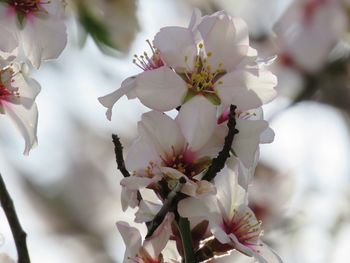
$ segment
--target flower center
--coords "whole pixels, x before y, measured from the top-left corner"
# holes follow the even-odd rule
[[[208,60],[212,55],[212,52],[207,52],[207,57],[205,58],[202,57],[203,52],[200,50],[203,48],[203,44],[199,44],[199,49],[200,51],[195,60],[194,69],[190,71],[184,72],[178,72],[179,76],[182,77],[187,84],[188,91],[184,99],[184,103],[190,99],[194,96],[200,94],[204,96],[215,105],[220,105],[221,101],[217,94],[217,92],[214,85],[221,85],[222,83],[220,79],[227,72],[221,68],[223,64],[219,63],[216,69],[213,69]],[[187,63],[189,57],[185,57],[185,62]]]
[[[146,41],[150,47],[152,52],[152,56],[150,56],[145,52],[141,55],[139,56],[135,54],[134,56],[133,63],[144,71],[153,70],[161,67],[165,65],[161,59],[159,50],[153,47],[149,40],[146,40]]]
[[[188,149],[187,145],[183,150],[177,153],[174,147],[172,147],[172,155],[165,158],[161,157],[164,163],[164,166],[175,169],[189,178],[193,180],[194,180],[193,177],[197,175],[207,168],[210,162],[210,158],[204,158],[196,161],[195,154]]]
[[[261,222],[256,219],[252,211],[247,211],[246,213],[242,214],[235,211],[232,220],[223,220],[223,227],[224,231],[228,234],[234,234],[241,244],[245,245],[249,247],[254,247],[258,245],[259,239],[262,233],[261,227]]]
[[[307,23],[309,23],[312,19],[314,16],[314,15],[319,7],[327,1],[324,0],[310,0],[306,2],[304,8],[304,21]]]
[[[13,70],[10,68],[7,68],[0,70],[0,105],[2,101],[9,101],[15,97],[19,97],[20,95],[17,88],[12,87],[11,84],[11,83],[15,81],[12,78],[14,74]]]
[[[22,15],[33,14],[44,13],[46,14],[47,12],[43,7],[42,5],[51,3],[50,2],[50,0],[46,1],[38,0],[10,0],[8,1],[11,6],[14,7],[17,12],[17,13],[21,13]]]

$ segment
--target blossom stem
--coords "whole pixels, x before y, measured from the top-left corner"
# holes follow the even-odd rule
[[[176,208],[177,204],[177,198],[180,191],[182,187],[186,182],[186,179],[182,176],[177,184],[168,195],[166,199],[163,204],[162,208],[159,211],[155,216],[151,222],[147,223],[148,232],[146,236],[146,238],[151,236],[157,228],[163,221],[163,220],[168,212],[175,206]]]
[[[178,227],[181,237],[184,254],[184,259],[185,259],[184,263],[196,263],[195,259],[194,250],[192,244],[192,240],[190,226],[189,220],[187,218],[179,217],[177,221]]]
[[[118,168],[124,177],[130,177],[130,174],[128,170],[126,169],[123,154],[123,147],[118,136],[119,135],[113,134],[112,137],[115,148],[114,148],[116,159],[116,163],[117,161]]]
[[[126,168],[124,159],[123,154],[123,147],[117,134],[112,134],[112,139],[115,147],[114,150],[116,158],[116,160],[118,168],[124,177],[130,177],[130,173],[129,172]],[[137,193],[137,198],[139,202],[142,200],[142,197],[139,191]]]
[[[232,105],[230,107],[230,112],[228,121],[227,125],[229,129],[227,136],[226,135],[225,140],[223,148],[219,153],[217,157],[213,159],[211,166],[208,169],[202,178],[202,180],[205,180],[210,181],[215,178],[215,177],[220,170],[224,167],[226,162],[230,155],[230,152],[235,134],[239,133],[238,132],[236,128],[236,123],[235,114],[236,106]]]
[[[15,209],[13,202],[7,189],[1,174],[0,175],[0,202],[5,214],[9,224],[15,243],[17,251],[18,257],[18,263],[30,263],[30,259],[27,247],[26,240],[27,235],[22,228],[17,215]]]

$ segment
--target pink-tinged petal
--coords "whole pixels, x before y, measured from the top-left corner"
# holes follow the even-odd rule
[[[192,70],[197,52],[196,44],[192,30],[187,28],[179,27],[165,27],[160,30],[156,35],[153,42],[155,47],[160,51],[161,57],[167,66],[171,67],[176,70],[180,70],[181,71],[187,69],[187,71]]]
[[[131,190],[125,187],[122,187],[121,198],[122,209],[124,212],[126,211],[128,207],[135,208],[139,203],[137,197],[137,190]]]
[[[187,91],[186,83],[174,72],[169,68],[164,66],[154,70],[146,71],[142,74],[140,74],[137,80],[137,84],[135,88],[135,93],[142,103],[146,106],[152,109],[160,111],[166,111],[171,110],[177,107],[182,104],[182,100],[184,96]]]
[[[228,105],[233,104],[237,106],[238,110],[243,111],[260,107],[262,105],[271,101],[276,96],[276,92],[274,88],[277,84],[277,78],[269,71],[263,68],[258,69],[248,70],[236,70],[224,75],[220,80],[223,84],[217,84],[215,87],[223,104]]]
[[[227,15],[223,10],[210,16],[204,17],[198,27],[203,39],[206,52],[211,52],[212,56],[208,60],[213,69],[217,68],[219,64],[222,64],[222,68],[229,71],[232,69],[246,56],[249,49],[249,37],[246,23],[241,18],[233,18]]]
[[[120,182],[121,186],[125,187],[130,190],[138,190],[146,187],[151,184],[152,184],[157,182],[162,179],[160,178],[162,177],[156,176],[152,178],[143,177],[133,176],[129,176],[131,177],[126,177],[121,180]]]
[[[158,203],[156,203],[144,200],[141,200],[140,202],[138,211],[135,214],[135,220],[133,220],[137,223],[141,223],[148,222],[153,220],[155,216],[159,211],[162,207],[162,204]]]
[[[154,111],[152,111],[142,115],[142,120],[139,124],[139,132],[140,136],[150,144],[154,146],[159,156],[165,157],[166,156],[172,156],[174,149],[176,152],[182,150],[185,144],[184,138],[179,127],[176,122],[167,115],[166,114]]]
[[[38,112],[36,104],[33,104],[31,108],[29,109],[24,108],[23,106],[5,102],[2,102],[4,106],[5,112],[10,118],[13,122],[23,137],[25,141],[25,146],[24,155],[28,155],[30,150],[37,144],[37,132]]]
[[[59,19],[37,19],[35,18],[27,22],[23,30],[20,31],[20,41],[22,45],[23,50],[27,58],[30,60],[34,67],[39,68],[42,60],[54,59],[58,57],[61,53],[65,47],[67,42],[67,38],[66,27],[63,20]]]
[[[141,236],[139,232],[136,228],[132,227],[127,223],[126,222],[118,221],[116,225],[122,237],[126,247],[126,249],[123,262],[129,262],[128,260],[131,258],[135,258],[139,251],[141,247]]]
[[[171,226],[172,223],[174,219],[174,214],[170,213],[168,213],[165,217],[162,223],[158,227],[151,237],[145,240],[144,244],[143,245],[144,248],[152,258],[153,259],[158,259],[159,256],[162,251],[165,247],[169,240],[172,233]]]
[[[254,166],[255,154],[258,148],[260,141],[260,136],[262,132],[268,128],[268,123],[263,120],[255,120],[257,121],[249,120],[237,119],[237,124],[236,126],[239,131],[239,133],[235,136],[234,141],[232,147],[238,158],[248,168]]]
[[[135,76],[127,78],[123,81],[120,88],[113,92],[102,97],[98,97],[99,102],[105,107],[107,108],[106,116],[108,120],[111,120],[112,110],[113,107],[116,102],[124,95],[128,95],[128,93],[132,92],[132,91],[136,85],[136,81]]]
[[[213,133],[216,126],[216,106],[211,103],[204,96],[197,95],[182,106],[176,120],[179,125],[184,136],[189,144],[189,148],[193,151],[197,151],[206,144],[211,137]]]

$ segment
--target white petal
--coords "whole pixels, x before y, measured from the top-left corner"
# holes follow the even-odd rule
[[[2,25],[0,25],[0,36],[1,34],[0,43],[0,50],[4,52],[10,52],[14,50],[18,45],[18,40],[14,34],[4,26]]]
[[[229,17],[225,12],[221,11],[210,16],[204,17],[198,28],[204,41],[204,45],[207,53],[212,51],[212,55],[208,60],[214,70],[216,69],[221,62],[222,68],[229,71],[233,68],[247,55],[249,48],[249,39],[247,25],[242,19]]]
[[[267,129],[268,125],[267,121],[261,120],[256,120],[254,121],[252,120],[236,119],[237,124],[236,126],[239,131],[239,133],[235,135],[234,141],[232,147],[234,151],[237,155],[238,159],[242,161],[244,165],[248,168],[253,167],[255,158],[255,153],[258,149],[260,141],[260,136],[263,131]]]
[[[61,53],[65,47],[67,42],[67,38],[66,27],[63,20],[59,19],[50,18],[46,19],[34,18],[27,22],[23,30],[20,31],[20,40],[25,54],[29,60],[30,60],[34,67],[39,68],[42,60],[54,59],[58,57]]]
[[[176,152],[183,149],[185,143],[184,138],[182,134],[180,129],[175,121],[168,116],[166,114],[154,111],[152,111],[142,115],[142,120],[139,124],[139,131],[140,135],[157,149],[158,156],[160,155],[164,157],[173,155],[173,149]]]
[[[132,227],[127,223],[126,222],[119,221],[116,225],[124,241],[126,247],[126,251],[125,253],[123,262],[127,262],[128,258],[134,258],[137,254],[139,251],[141,247],[141,236],[139,232],[136,228]]]
[[[261,133],[260,138],[260,143],[272,143],[274,139],[275,135],[274,131],[269,127]]]
[[[125,187],[130,190],[138,190],[142,188],[144,188],[153,183],[158,182],[161,178],[157,176],[156,176],[152,178],[143,177],[135,176],[129,176],[131,177],[126,177],[121,180],[120,183],[123,187]]]
[[[128,207],[135,208],[139,203],[137,199],[137,190],[131,190],[125,187],[122,187],[121,198],[122,209],[124,212],[126,211]]]
[[[215,178],[215,185],[217,189],[217,200],[220,205],[220,209],[222,209],[221,213],[224,218],[232,218],[235,210],[242,204],[245,204],[247,201],[247,196],[246,192],[238,183],[238,167],[235,167],[235,170],[228,169],[227,167],[224,167],[217,175]]]
[[[216,204],[216,198],[213,196],[208,196],[201,199],[196,198],[192,197],[181,200],[178,205],[178,210],[179,214],[183,217],[192,218],[204,218],[202,219],[216,218],[219,214],[218,208]]]
[[[193,33],[191,29],[180,27],[164,27],[157,33],[154,39],[154,46],[160,50],[161,58],[165,62],[167,66],[171,67],[177,70],[186,69],[189,71],[193,68],[194,61],[197,52],[196,45]]]
[[[137,96],[144,105],[152,109],[162,111],[167,111],[175,108],[181,105],[184,96],[187,90],[186,83],[174,72],[168,67],[164,66],[154,70],[146,71],[138,77],[137,84],[135,88],[135,92]]]
[[[108,120],[111,120],[112,110],[113,107],[116,102],[124,95],[126,95],[132,91],[136,85],[136,83],[135,76],[127,78],[123,81],[120,88],[113,92],[102,97],[98,97],[99,102],[105,107],[107,108],[106,116]]]
[[[258,247],[259,252],[257,254],[265,260],[266,262],[271,263],[283,263],[283,261],[279,255],[271,248],[266,244],[264,243],[263,242],[259,248]]]
[[[264,104],[269,102],[276,97],[276,92],[274,88],[277,84],[277,80],[275,76],[269,71],[265,69],[257,69],[253,71],[251,70],[236,70],[225,75],[219,80],[223,83],[215,86],[222,101],[222,103],[228,105],[233,104],[237,106],[240,111],[244,111],[260,107],[263,103]]]
[[[24,154],[27,155],[32,148],[37,144],[37,129],[38,113],[36,104],[33,104],[31,108],[29,109],[24,108],[22,105],[18,105],[10,103],[3,102],[6,113],[14,123],[16,127],[19,131],[23,137],[25,141],[25,147]]]
[[[37,96],[41,90],[40,84],[35,80],[26,76],[26,75],[21,73],[17,73],[13,78],[12,86],[18,88],[19,90],[21,103],[26,109],[30,109],[32,106]]]
[[[223,147],[225,138],[227,136],[228,128],[222,125],[218,125],[214,130],[214,131],[211,137],[208,141],[200,150],[196,152],[197,159],[199,159],[203,157],[209,157],[213,158],[216,157]]]
[[[127,153],[125,160],[126,168],[131,172],[139,172],[146,169],[149,165],[151,161],[155,164],[157,164],[161,162],[161,160],[159,154],[157,150],[151,142],[142,138],[138,138],[137,140],[133,142]]]
[[[159,211],[162,207],[163,206],[159,203],[156,203],[145,200],[141,200],[138,211],[135,214],[135,220],[133,220],[137,223],[141,223],[148,222],[153,220],[155,216]]]
[[[211,137],[213,133],[216,126],[216,106],[215,106],[205,98],[202,96],[196,96],[190,100],[182,106],[176,120],[180,127],[182,132],[186,139],[189,144],[189,148],[193,151],[197,151],[206,144]]]

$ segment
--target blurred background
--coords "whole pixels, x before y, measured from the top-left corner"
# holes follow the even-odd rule
[[[146,39],[151,40],[160,27],[172,25],[187,26],[194,6],[200,8],[205,15],[223,9],[231,14],[243,17],[248,22],[252,43],[263,59],[279,55],[271,69],[279,77],[278,98],[264,108],[265,114],[276,134],[274,143],[261,146],[261,159],[251,191],[251,206],[263,223],[265,231],[264,240],[276,250],[286,263],[345,263],[349,257],[350,227],[350,88],[348,20],[347,16],[348,2],[342,1],[232,0],[138,0],[73,0],[68,2],[66,20],[68,29],[69,43],[59,59],[45,64],[32,76],[43,86],[37,102],[39,108],[38,145],[28,157],[21,155],[24,143],[7,118],[0,118],[0,171],[14,200],[21,223],[28,234],[28,244],[32,262],[69,263],[97,263],[121,262],[124,254],[124,245],[115,226],[117,220],[132,222],[135,211],[129,210],[125,213],[121,211],[119,182],[122,177],[117,170],[111,138],[111,133],[119,133],[126,150],[136,135],[136,124],[142,113],[148,110],[136,100],[121,99],[114,109],[111,123],[105,117],[105,110],[96,99],[115,90],[126,77],[138,73],[139,69],[132,63],[132,56],[147,51]],[[4,214],[0,209],[0,250],[16,258],[15,246]]]

